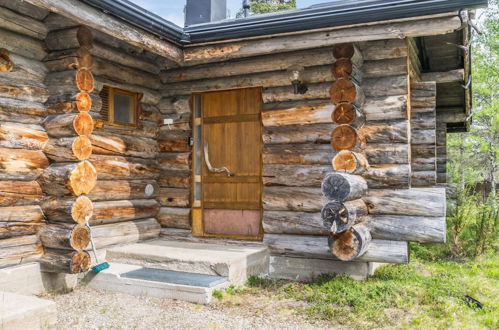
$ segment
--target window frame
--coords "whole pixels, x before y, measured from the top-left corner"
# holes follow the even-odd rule
[[[137,128],[138,124],[139,106],[139,93],[107,85],[109,95],[108,96],[108,117],[104,124],[120,127],[133,128]],[[133,123],[129,124],[121,123],[114,121],[114,97],[116,90],[118,93],[128,95],[132,97],[132,103],[133,101],[132,107],[133,115],[132,113]]]

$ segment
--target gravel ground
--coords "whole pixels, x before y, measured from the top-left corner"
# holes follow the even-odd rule
[[[57,302],[58,314],[58,320],[57,329],[192,329],[312,329],[327,328],[328,324],[317,321],[308,320],[296,314],[296,309],[306,307],[304,303],[291,300],[279,299],[260,294],[259,295],[245,294],[231,296],[220,301],[215,300],[211,305],[200,305],[174,300],[132,296],[130,295],[96,290],[81,286],[71,293],[44,297]]]

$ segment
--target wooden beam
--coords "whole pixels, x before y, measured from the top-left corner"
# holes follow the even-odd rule
[[[463,123],[467,120],[466,119],[465,109],[461,107],[451,107],[447,108],[437,108],[437,121],[443,123]]]
[[[423,82],[424,81],[434,81],[437,83],[464,82],[464,69],[455,69],[457,70],[453,70],[444,72],[430,72],[422,73],[421,77]]]
[[[67,17],[83,25],[91,26],[93,28],[136,46],[141,47],[149,51],[167,58],[177,63],[181,62],[183,58],[183,54],[180,48],[149,33],[138,29],[128,24],[100,11],[82,3],[81,1],[73,0],[25,0],[34,5],[51,11]]]

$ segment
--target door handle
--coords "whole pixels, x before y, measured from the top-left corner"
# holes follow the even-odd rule
[[[225,172],[227,173],[227,176],[231,177],[235,175],[235,173],[231,172],[227,167],[215,168],[212,166],[210,161],[209,158],[208,144],[206,141],[204,144],[204,156],[205,162],[210,172],[220,173]]]

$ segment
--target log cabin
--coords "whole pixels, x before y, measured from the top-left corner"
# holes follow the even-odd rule
[[[433,1],[335,1],[302,9],[235,19],[205,17],[183,29],[125,0],[0,0],[0,243],[0,269],[36,262],[44,273],[87,273],[95,257],[91,252],[90,237],[101,253],[117,245],[133,249],[136,243],[160,240],[195,245],[217,244],[222,255],[240,245],[265,249],[266,274],[277,278],[308,279],[322,273],[355,273],[358,268],[370,272],[377,263],[409,263],[408,242],[444,242],[446,238],[446,134],[468,130],[471,110],[471,61],[469,49],[475,8],[487,5],[487,0]],[[212,1],[200,1],[198,6],[210,6]]]

